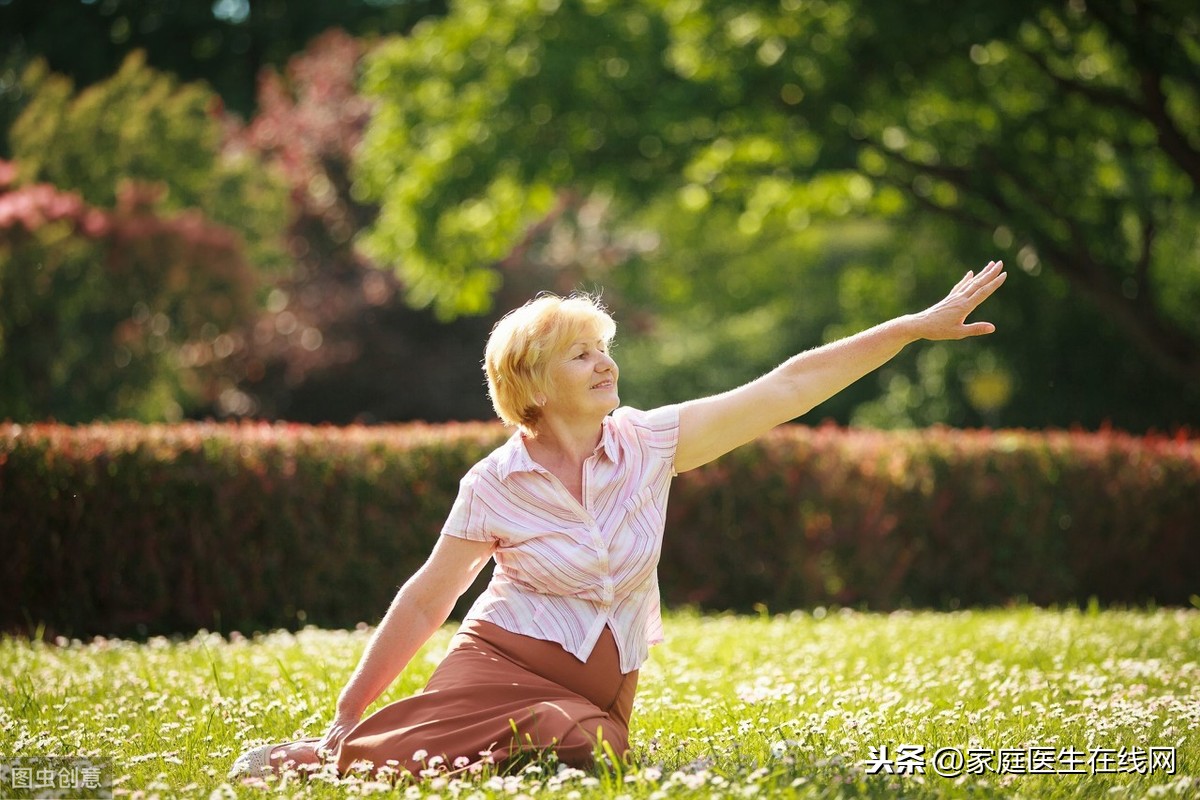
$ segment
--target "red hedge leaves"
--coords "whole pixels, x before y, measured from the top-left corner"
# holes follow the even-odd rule
[[[126,635],[319,624],[346,625],[379,619],[398,586],[424,561],[453,499],[462,473],[506,436],[496,425],[472,424],[337,428],[254,424],[151,426],[121,424],[85,427],[0,425],[0,525],[8,551],[0,567],[0,627],[9,631]],[[1186,604],[1200,588],[1200,440],[1117,434],[929,431],[879,432],[792,426],[675,480],[660,571],[665,603],[747,610],[761,603],[774,610],[835,603],[872,607],[990,605],[1023,599],[1040,604],[1084,602]]]
[[[1019,598],[1040,604],[1083,602],[1094,596],[1104,602],[1184,604],[1200,589],[1200,441],[1106,433],[967,432],[944,429],[892,432],[788,427],[677,482],[669,514],[661,575],[666,601],[746,609],[758,602],[775,609],[834,603],[880,608],[1002,604]]]

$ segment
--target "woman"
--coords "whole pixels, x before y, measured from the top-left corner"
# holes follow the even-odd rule
[[[562,763],[590,767],[596,753],[628,754],[628,725],[640,665],[662,636],[656,571],[671,477],[706,463],[805,412],[883,364],[915,340],[955,339],[991,333],[993,324],[964,320],[1006,280],[1002,262],[992,262],[977,275],[969,272],[944,299],[921,313],[897,318],[850,337],[801,354],[753,382],[719,395],[645,412],[618,406],[618,367],[608,352],[616,324],[592,298],[543,296],[505,316],[493,330],[484,355],[489,392],[499,417],[518,432],[469,471],[432,554],[397,594],[338,699],[334,721],[322,738],[257,748],[238,758],[230,777],[261,774],[284,765],[318,764],[322,750],[335,754],[342,773],[364,760],[378,768],[390,762],[415,775],[432,766],[460,769],[486,759],[500,765],[520,753],[553,749]],[[458,598],[492,557],[498,564],[488,589],[475,602],[425,689],[362,720],[363,714],[446,619]]]

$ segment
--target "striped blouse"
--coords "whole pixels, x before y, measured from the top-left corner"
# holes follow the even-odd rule
[[[468,470],[442,534],[495,544],[496,567],[489,585],[472,606],[466,618],[489,621],[509,631],[555,642],[585,662],[607,624],[614,631],[623,674],[639,668],[648,655],[648,646],[663,641],[657,571],[679,430],[678,409],[669,406],[649,412],[623,407],[604,419],[601,441],[583,467],[583,502],[582,506],[558,479],[531,459],[519,433]]]

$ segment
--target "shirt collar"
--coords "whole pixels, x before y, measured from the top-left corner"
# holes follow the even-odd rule
[[[523,441],[521,433],[517,431],[505,444],[497,463],[497,469],[500,480],[506,480],[513,472],[544,472],[544,468],[531,458]],[[608,459],[615,463],[618,459],[620,447],[611,416],[606,416],[602,422],[602,435],[595,452],[603,452]]]
[[[614,463],[618,461],[620,450],[618,438],[612,416],[610,415],[605,417],[602,423],[602,435],[599,447],[603,450],[608,459]]]

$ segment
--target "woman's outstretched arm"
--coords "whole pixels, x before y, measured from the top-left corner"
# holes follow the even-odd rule
[[[357,667],[338,698],[335,719],[318,746],[334,750],[358,722],[369,705],[382,694],[434,632],[446,621],[457,599],[470,585],[492,554],[494,543],[473,541],[441,535],[428,560],[399,590],[382,620],[372,636]]]
[[[921,312],[896,318],[854,335],[795,356],[773,371],[739,388],[714,396],[680,404],[680,435],[675,464],[676,472],[683,472],[702,465],[755,438],[779,424],[798,417],[895,357],[905,346],[919,340],[958,339],[992,333],[995,326],[987,322],[966,323],[966,318],[1006,280],[1002,262],[991,262],[977,275],[969,271],[942,301]]]

